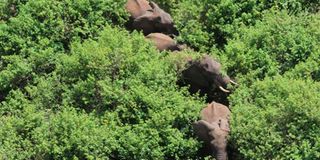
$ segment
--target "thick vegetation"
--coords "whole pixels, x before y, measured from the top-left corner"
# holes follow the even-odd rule
[[[240,159],[320,159],[320,128],[319,126],[320,122],[319,105],[320,99],[319,94],[320,88],[320,84],[309,80],[297,80],[278,76],[273,78],[267,78],[263,81],[257,81],[249,87],[241,87],[236,93],[232,95],[233,108],[232,131],[232,142],[243,157]]]
[[[283,74],[292,70],[298,65],[317,61],[318,64],[313,66],[311,73],[304,72],[309,77],[311,77],[317,69],[319,63],[320,54],[319,40],[320,36],[320,30],[318,26],[320,23],[320,19],[319,15],[312,15],[300,14],[294,17],[287,14],[288,12],[282,12],[272,11],[265,14],[262,21],[257,22],[255,26],[248,27],[248,26],[239,28],[239,33],[235,34],[233,39],[228,42],[224,51],[219,54],[229,62],[224,65],[228,66],[229,71],[236,75],[247,78],[262,79],[268,76],[273,76],[279,74]]]
[[[197,114],[202,106],[201,101],[191,97],[184,91],[179,91],[175,85],[176,75],[171,64],[166,62],[156,51],[140,34],[129,35],[126,31],[106,27],[97,41],[89,40],[83,43],[73,43],[70,54],[56,53],[51,50],[47,50],[38,54],[33,54],[24,59],[16,55],[6,56],[4,62],[9,64],[2,68],[1,76],[10,80],[3,82],[8,84],[8,92],[1,104],[1,141],[6,145],[2,145],[3,157],[15,159],[36,158],[55,158],[69,157],[88,158],[92,157],[130,159],[170,158],[181,157],[189,158],[194,156],[199,144],[191,137],[189,124],[197,118]],[[50,71],[38,73],[39,67],[32,66],[36,61],[42,59],[41,66],[46,67],[51,67]],[[16,81],[25,78],[22,86]],[[10,82],[18,85],[13,88]]]
[[[165,52],[160,53],[139,33],[126,31],[123,27],[129,16],[124,9],[125,0],[67,0],[63,1],[51,0],[5,0],[0,2],[0,159],[169,159],[202,159],[207,156],[200,153],[202,144],[195,139],[191,126],[192,122],[198,119],[199,112],[205,105],[204,98],[189,94],[186,88],[179,88],[176,84],[183,63],[180,59],[184,56],[196,56],[207,53],[220,60],[226,72],[241,84],[231,95],[229,100],[232,113],[231,134],[229,140],[230,158],[247,159],[320,159],[320,121],[319,117],[320,103],[320,28],[319,0],[293,0],[288,1],[240,0],[228,0],[224,1],[210,0],[197,1],[191,0],[156,0],[160,5],[170,12],[180,32],[179,41],[186,43],[194,49],[171,55]]]
[[[263,14],[270,9],[286,9],[293,14],[307,11],[311,13],[319,11],[320,3],[318,0],[311,1],[305,0],[294,0],[288,1],[284,0],[276,1],[254,0],[225,0],[221,1],[217,0],[205,0],[196,2],[192,0],[179,0],[182,2],[177,4],[173,3],[172,4],[175,21],[180,29],[182,37],[181,41],[185,42],[198,49],[204,51],[208,51],[213,47],[223,48],[227,41],[233,38],[235,33],[242,33],[238,29],[242,26],[252,26],[263,17]]]

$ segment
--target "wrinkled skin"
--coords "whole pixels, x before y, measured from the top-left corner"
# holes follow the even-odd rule
[[[152,33],[148,35],[147,34],[146,38],[152,41],[158,50],[162,51],[166,50],[171,51],[180,51],[186,47],[186,46],[178,44],[170,37],[164,34],[160,33]]]
[[[174,26],[173,20],[171,16],[160,8],[156,3],[152,2],[148,3],[152,9],[147,10],[144,14],[134,19],[132,26],[132,29],[137,29],[135,30],[143,31],[144,35],[147,35],[151,33],[163,33],[169,35],[178,35],[178,31],[177,30]]]
[[[230,130],[229,125],[230,111],[227,107],[223,105],[218,103],[213,102],[210,104],[205,108],[201,111],[201,120],[198,121],[193,123],[193,127],[196,135],[197,135],[199,139],[205,142],[205,145],[210,147],[211,152],[215,157],[218,160],[227,160],[228,158],[226,149],[227,147],[227,137],[229,134]]]
[[[186,69],[182,71],[182,75],[180,85],[190,85],[189,91],[192,93],[195,93],[199,91],[201,95],[210,93],[213,91],[217,92],[222,90],[218,87],[222,87],[226,89],[228,83],[230,83],[230,78],[227,76],[223,76],[221,72],[220,73],[221,68],[221,64],[209,56],[207,55],[198,60],[193,60],[189,61],[189,64]]]

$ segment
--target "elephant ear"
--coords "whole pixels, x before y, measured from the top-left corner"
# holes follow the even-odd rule
[[[193,128],[195,132],[195,133],[199,138],[201,140],[207,142],[207,143],[211,141],[212,137],[209,136],[209,131],[210,133],[213,129],[214,131],[214,126],[207,122],[203,120],[199,120],[199,121],[193,123]]]
[[[149,3],[149,7],[150,5],[152,9],[155,10],[161,10],[161,9],[155,2],[151,1]]]
[[[171,16],[160,8],[156,3],[152,2],[150,2],[149,5],[150,5],[152,9],[152,13],[153,12],[156,19],[155,20],[160,23],[163,23],[167,21],[172,22],[172,20]],[[169,19],[165,18],[167,17],[171,18]]]

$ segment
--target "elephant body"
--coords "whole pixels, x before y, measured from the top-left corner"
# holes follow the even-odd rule
[[[161,33],[152,33],[148,35],[147,34],[146,38],[152,41],[158,50],[162,51],[165,50],[174,51],[178,51],[182,50],[185,46],[184,45],[180,45],[175,42],[171,37]]]
[[[157,4],[153,2],[149,2],[145,0],[128,0],[126,6],[126,10],[130,13],[131,17],[130,25],[127,25],[128,28],[133,30],[134,29],[140,31],[141,31],[146,35],[150,34],[151,33],[163,33],[169,35],[178,35],[178,32],[174,25],[172,17],[166,12],[160,8]]]
[[[230,131],[229,122],[231,112],[230,111],[227,106],[217,103],[213,102],[210,104],[201,111],[201,120],[197,121],[198,122],[193,123],[193,127],[196,135],[197,135],[200,140],[204,141],[206,146],[209,146],[211,153],[215,156],[217,160],[226,160],[228,159],[227,152],[227,135],[228,137]]]

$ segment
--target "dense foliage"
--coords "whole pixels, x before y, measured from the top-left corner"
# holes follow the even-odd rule
[[[291,70],[300,63],[309,63],[312,61],[320,62],[320,48],[318,44],[320,39],[320,31],[319,27],[320,21],[320,16],[302,14],[297,16],[291,16],[286,12],[272,11],[264,15],[263,21],[259,21],[255,26],[249,27],[243,27],[239,28],[239,33],[235,34],[233,39],[229,41],[225,47],[225,51],[220,53],[221,57],[224,57],[230,63],[226,63],[230,71],[239,76],[244,76],[246,79],[251,78],[257,78],[262,79],[265,77],[284,73]],[[316,65],[315,68],[316,69],[318,65]]]
[[[79,0],[75,1],[71,0],[63,1],[55,1],[37,0],[22,1],[9,0],[4,2],[0,5],[1,9],[5,11],[9,8],[10,10],[14,10],[16,16],[15,16],[10,19],[7,18],[14,15],[8,15],[2,18],[7,23],[2,23],[0,27],[0,51],[2,55],[7,54],[15,54],[19,53],[27,55],[34,50],[40,50],[49,46],[50,47],[56,50],[62,51],[69,48],[70,42],[77,40],[81,40],[96,37],[98,32],[107,24],[117,24],[121,25],[126,21],[126,17],[128,16],[123,7],[126,1],[98,0]]]
[[[319,11],[320,3],[318,0],[311,1],[305,0],[292,0],[288,1],[284,0],[277,1],[255,0],[225,0],[221,1],[217,0],[205,0],[201,1],[185,0],[181,0],[181,3],[171,6],[176,9],[173,10],[174,17],[178,27],[181,31],[182,37],[181,41],[185,42],[202,51],[209,51],[213,47],[217,47],[221,48],[226,44],[229,39],[234,37],[234,34],[242,32],[237,29],[242,26],[252,26],[263,17],[263,13],[271,8],[280,9],[286,9],[291,13],[296,13],[304,11],[315,12]]]
[[[176,85],[179,74],[184,65],[183,59],[190,56],[195,57],[207,53],[220,60],[226,73],[241,84],[230,96],[230,107],[232,111],[231,130],[229,141],[229,152],[232,159],[320,159],[320,121],[319,117],[320,101],[320,27],[319,0],[266,1],[262,0],[227,0],[223,1],[211,0],[196,1],[192,0],[154,0],[170,12],[180,32],[179,41],[187,44],[194,49],[172,54],[165,52],[160,53],[138,32],[130,33],[123,28],[128,16],[124,9],[125,0],[2,0],[0,4],[0,159],[169,159],[205,159],[201,152],[202,143],[195,139],[191,126],[192,122],[198,119],[200,110],[205,106],[204,98],[189,94],[186,88],[181,88]]]
[[[201,101],[189,97],[185,90],[179,92],[175,83],[177,77],[174,69],[171,64],[166,62],[162,56],[139,34],[130,35],[125,31],[106,27],[97,41],[89,40],[83,43],[73,43],[70,54],[56,53],[48,49],[42,55],[52,59],[42,62],[41,66],[51,66],[51,72],[39,74],[36,69],[32,66],[41,56],[33,54],[24,60],[15,55],[5,57],[5,62],[9,64],[1,69],[1,77],[12,76],[13,81],[25,77],[30,77],[23,85],[11,89],[0,107],[1,119],[1,141],[2,157],[11,159],[41,158],[51,158],[74,157],[91,159],[91,157],[128,159],[173,158],[189,158],[194,156],[199,145],[192,137],[190,133],[190,123],[197,118],[197,114],[202,106]]]
[[[243,87],[233,94],[231,99],[233,103],[232,112],[233,110],[232,129],[232,142],[243,157],[243,159],[320,159],[320,115],[319,111],[320,101],[319,93],[320,89],[320,84],[309,80],[297,80],[281,77],[275,77],[273,78],[268,78],[263,81],[258,81],[249,87]]]

